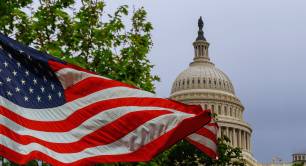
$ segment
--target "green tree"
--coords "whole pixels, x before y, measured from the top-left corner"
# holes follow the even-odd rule
[[[304,166],[304,163],[302,162],[296,162],[291,165],[293,166]]]
[[[238,148],[234,148],[230,146],[230,139],[225,136],[220,137],[222,138],[218,138],[218,154],[219,152],[218,160],[215,160],[209,157],[195,147],[184,140],[178,143],[168,150],[158,156],[150,162],[145,164],[151,165],[178,166],[194,166],[198,165],[215,166],[226,166],[230,165],[235,166],[245,166],[245,162],[242,156],[241,150]]]
[[[121,6],[111,14],[105,14],[105,3],[101,0],[36,0],[17,0],[15,1],[0,1],[0,31],[5,34],[10,36],[27,45],[33,46],[37,49],[51,54],[69,62],[88,69],[104,76],[127,83],[148,91],[154,91],[154,86],[153,82],[160,79],[156,76],[151,74],[151,70],[153,66],[148,59],[148,54],[153,44],[151,37],[152,25],[146,18],[147,13],[142,7],[131,12],[126,4]],[[76,4],[81,4],[81,8],[75,8]],[[126,23],[122,20],[131,20]]]

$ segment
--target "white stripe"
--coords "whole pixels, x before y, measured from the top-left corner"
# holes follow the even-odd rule
[[[43,121],[57,121],[64,120],[76,111],[97,102],[112,99],[122,98],[135,97],[139,97],[144,98],[148,97],[153,98],[158,98],[154,94],[142,90],[125,87],[113,87],[115,88],[110,88],[96,92],[84,97],[77,99],[73,101],[57,107],[44,109],[35,109],[25,108],[17,105],[12,102],[1,96],[0,97],[0,105],[17,114],[25,118],[30,120]]]
[[[65,89],[87,78],[92,77],[102,78],[104,79],[111,80],[108,78],[93,74],[78,70],[70,68],[64,68],[56,72],[56,74],[64,89]]]
[[[198,134],[194,133],[190,135],[189,134],[188,138],[200,144],[201,144],[206,147],[214,151],[215,153],[217,150],[217,146],[214,141],[213,141],[208,138]]]
[[[172,112],[176,115],[173,116],[184,116],[188,117],[190,114],[174,111],[176,110],[167,109],[159,107],[140,107],[132,106],[130,107],[119,107],[107,110],[100,113],[88,119],[84,122],[78,126],[69,131],[65,132],[47,132],[29,129],[13,121],[2,115],[0,115],[0,124],[6,126],[6,127],[20,135],[28,135],[48,142],[57,143],[70,143],[78,141],[83,137],[114,121],[127,114],[132,112],[136,112],[140,110],[167,110]]]
[[[114,155],[125,154],[130,153],[137,150],[144,145],[145,145],[156,139],[162,135],[168,132],[177,126],[181,122],[185,119],[191,117],[189,114],[189,116],[173,114],[168,114],[156,118],[147,122],[125,136],[113,143],[106,145],[99,146],[91,148],[83,149],[85,150],[75,153],[58,153],[43,146],[39,144],[35,143],[24,145],[18,143],[3,135],[0,135],[0,144],[5,146],[18,153],[25,155],[30,153],[33,151],[39,151],[61,162],[68,163],[74,162],[81,159],[98,156],[105,155]]]
[[[218,128],[214,126],[210,126],[207,125],[203,127],[207,129],[216,135],[218,131]]]

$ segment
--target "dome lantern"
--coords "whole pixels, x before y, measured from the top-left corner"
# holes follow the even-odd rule
[[[209,44],[204,36],[203,28],[204,24],[201,16],[198,21],[198,25],[199,29],[198,31],[198,35],[195,42],[193,42],[194,50],[195,54],[193,60],[193,61],[190,65],[190,66],[200,64],[206,63],[211,64],[208,52]]]

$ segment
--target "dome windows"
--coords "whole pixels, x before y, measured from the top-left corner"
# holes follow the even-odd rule
[[[218,105],[218,114],[221,115],[221,105]]]

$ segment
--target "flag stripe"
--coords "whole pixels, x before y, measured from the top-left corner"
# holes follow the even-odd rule
[[[93,118],[86,121],[79,126],[76,127],[72,130],[65,132],[47,132],[36,130],[34,130],[28,129],[2,116],[0,120],[0,124],[5,125],[11,130],[16,131],[17,129],[18,133],[18,134],[25,135],[30,135],[37,138],[48,142],[61,143],[66,143],[78,141],[81,138],[97,130],[102,127],[118,120],[127,113],[129,113],[124,110],[121,110],[115,109],[110,112],[103,112],[101,113],[101,117]],[[136,115],[137,112],[133,114],[136,118],[141,118],[141,112],[137,114]],[[193,116],[193,115],[182,113],[175,113],[179,116],[181,116],[181,114],[185,116]],[[109,119],[98,120],[102,118],[107,118]],[[148,114],[147,117],[150,113],[150,110],[148,110]],[[140,119],[137,119],[137,123],[139,121],[140,123]],[[156,111],[152,111],[153,113],[158,111],[154,110]],[[164,112],[168,112],[170,111],[166,111]],[[141,125],[141,123],[138,124]]]
[[[199,149],[210,157],[214,159],[216,159],[217,155],[217,146],[216,148],[215,144],[211,144],[211,141],[206,141],[208,140],[204,137],[200,137],[204,139],[204,141],[199,141],[199,139],[190,139],[189,135],[186,139],[187,139],[187,141],[194,145]]]
[[[211,131],[206,128],[206,126],[202,128],[195,133],[196,134],[204,136],[208,139],[212,141],[216,144],[217,144],[216,134],[212,133]]]
[[[72,86],[69,87],[65,89],[65,93],[66,101],[69,102],[70,102],[76,99],[81,98],[88,95],[105,89],[117,87],[122,87],[135,88],[133,87],[128,85],[117,81],[110,80],[106,80],[102,78],[90,77],[87,78],[76,83]],[[104,86],[99,86],[99,85],[103,85]],[[81,91],[79,90],[82,89]]]
[[[42,131],[49,132],[66,132],[71,130],[79,126],[86,121],[89,124],[96,121],[100,118],[106,118],[110,117],[114,118],[114,114],[117,118],[117,116],[126,114],[137,111],[148,110],[161,110],[176,111],[166,108],[159,107],[129,106],[124,106],[118,107],[118,104],[117,107],[106,110],[107,109],[96,107],[90,106],[90,109],[79,110],[80,113],[74,114],[65,120],[61,121],[50,122],[38,121],[34,121],[26,119],[4,108],[0,108],[0,113],[2,118],[0,122],[4,124],[15,123],[29,129]],[[92,116],[91,113],[96,113]]]
[[[140,112],[131,113],[120,118],[109,124],[104,126],[99,129],[92,132],[82,137],[76,141],[70,142],[70,138],[65,137],[65,135],[60,136],[56,137],[61,139],[50,142],[45,141],[39,138],[27,135],[21,135],[1,125],[0,126],[1,131],[0,134],[11,137],[14,141],[24,145],[32,143],[37,143],[55,151],[61,153],[73,153],[78,152],[91,147],[99,145],[105,145],[114,142],[134,130],[139,126],[143,125],[146,123],[150,123],[151,119],[154,123],[154,118],[164,115],[171,114],[167,111],[156,111],[152,112],[144,111],[138,111]],[[150,134],[157,132],[163,129],[156,128],[153,126],[148,126],[148,129],[153,130]],[[140,120],[135,121],[134,119],[136,117]],[[82,132],[81,130],[75,132]],[[48,136],[46,132],[45,136]],[[74,136],[78,136],[76,133]],[[51,135],[50,137],[55,137]],[[142,118],[138,117],[142,116]]]
[[[113,87],[115,88],[110,88],[96,92],[84,97],[65,104],[61,106],[52,108],[39,109],[35,109],[25,108],[17,105],[12,102],[1,96],[0,97],[0,101],[6,104],[2,105],[7,109],[28,119],[40,121],[56,121],[63,120],[70,116],[73,113],[80,109],[95,103],[99,101],[103,101],[112,99],[125,98],[134,97],[143,98],[158,98],[151,93],[142,91],[137,89],[133,89],[125,87]],[[49,116],[53,114],[55,116]]]
[[[106,80],[111,80],[105,77],[100,76],[88,73],[84,71],[80,71],[70,68],[64,68],[56,72],[56,74],[64,89],[65,89],[87,78],[91,77],[100,78]]]
[[[146,161],[150,160],[157,154],[170,146],[187,135],[192,133],[193,131],[189,130],[192,126],[196,130],[210,121],[207,112],[206,112],[196,117],[190,118],[184,120],[178,125],[170,131],[141,147],[136,151],[130,153],[118,155],[98,155],[94,157],[83,157],[79,159],[72,163],[64,163],[58,160],[53,156],[48,154],[47,151],[42,152],[40,151],[33,151],[30,153],[24,154],[26,153],[19,153],[23,151],[16,151],[9,148],[3,145],[4,139],[2,142],[0,154],[5,156],[10,160],[20,164],[24,164],[33,159],[39,158],[45,161],[54,165],[67,165],[65,164],[74,165],[92,165],[98,162],[96,161],[110,162],[127,161],[125,162],[140,161]],[[175,135],[175,137],[172,136]]]
[[[214,159],[216,159],[217,155],[217,139],[218,125],[212,119],[212,121],[200,129],[196,132],[190,135],[186,138],[186,140],[195,146],[206,154],[210,157]]]
[[[163,115],[151,120],[140,126],[133,131],[121,138],[114,142],[109,144],[86,149],[80,152],[74,153],[57,153],[39,144],[35,143],[24,145],[18,143],[5,136],[4,135],[1,144],[11,149],[17,147],[19,148],[14,150],[24,155],[28,154],[33,151],[47,152],[49,156],[54,156],[52,157],[61,162],[67,162],[65,163],[74,162],[83,158],[92,157],[98,154],[101,155],[114,155],[130,153],[136,150],[142,146],[146,144],[171,130],[185,119],[190,118],[190,117],[182,115],[183,116],[179,116],[172,114],[166,114],[168,115]],[[149,126],[154,125],[158,128],[164,128],[166,123],[167,128],[158,132],[156,132],[153,136],[149,137],[143,137],[143,132],[148,130]],[[118,145],[125,143],[125,146],[120,146]],[[204,124],[208,122],[206,120]],[[132,144],[135,147],[131,147]],[[132,140],[133,144],[130,143]]]
[[[207,124],[207,125],[203,127],[208,130],[213,134],[216,135],[218,131],[218,127],[214,126],[209,126],[209,124]]]
[[[0,101],[7,103],[3,107],[27,119],[38,121],[58,121],[67,119],[71,115],[79,110],[92,104],[96,103],[100,101],[107,101],[116,99],[120,99],[127,98],[125,99],[134,98],[139,98],[139,104],[145,102],[142,100],[147,100],[153,104],[160,102],[167,102],[163,104],[171,106],[174,105],[179,107],[174,109],[179,109],[178,111],[197,114],[202,111],[202,110],[194,106],[184,106],[187,108],[183,109],[184,108],[182,104],[179,106],[179,104],[174,102],[169,101],[164,99],[158,98],[154,95],[148,92],[144,92],[137,89],[133,89],[125,87],[114,87],[116,88],[111,88],[104,90],[99,91],[82,98],[75,100],[64,105],[58,107],[43,109],[35,109],[23,108],[0,96]]]

